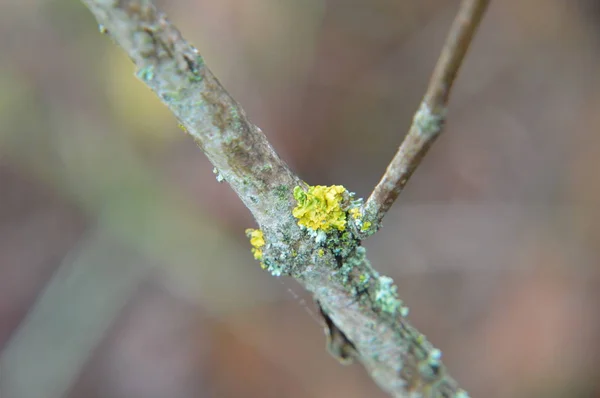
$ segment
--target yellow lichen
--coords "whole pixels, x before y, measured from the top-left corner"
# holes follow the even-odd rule
[[[361,213],[360,209],[355,207],[349,210],[350,215],[355,219],[357,219],[361,218]]]
[[[372,224],[371,222],[367,221],[363,221],[363,214],[360,208],[358,207],[354,207],[349,210],[349,213],[356,222],[357,225],[360,229],[360,231],[364,232],[368,231]]]
[[[245,233],[248,237],[252,246],[251,250],[253,255],[256,260],[262,260],[263,256],[262,247],[265,246],[265,242],[263,232],[259,229],[246,229]]]
[[[318,252],[319,257],[325,256],[324,255],[325,253],[323,249],[319,249]]]
[[[346,227],[346,213],[342,208],[342,204],[346,190],[343,186],[337,185],[332,186],[310,186],[307,192],[297,185],[294,190],[294,196],[297,201],[297,205],[292,212],[294,217],[298,219],[298,225],[314,230],[320,230],[327,232],[333,229],[344,231]]]

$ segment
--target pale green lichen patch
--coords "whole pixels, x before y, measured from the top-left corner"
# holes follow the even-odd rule
[[[385,276],[379,276],[379,285],[375,294],[375,302],[384,313],[395,314],[399,312],[402,316],[408,316],[408,308],[402,305],[402,301],[398,297],[397,288],[393,283],[392,278]]]
[[[279,200],[285,200],[287,197],[289,191],[289,187],[286,185],[280,185],[275,188],[275,193]]]
[[[217,167],[213,168],[213,172],[216,176],[216,181],[220,183],[224,181],[224,179],[223,175],[219,172],[217,168],[215,168]]]
[[[445,112],[438,114],[434,113],[430,108],[427,103],[423,102],[420,106],[414,117],[413,122],[417,129],[420,134],[426,136],[433,136],[437,134],[441,131],[445,117]]]
[[[205,66],[204,59],[199,55],[197,55],[195,61],[188,61],[188,66],[190,70],[191,73],[190,77],[190,81],[194,82],[198,82],[203,80],[202,72],[201,69]]]
[[[469,394],[464,390],[463,389],[458,389],[454,395],[454,398],[469,398]]]
[[[136,76],[141,80],[147,83],[148,82],[152,81],[154,78],[154,67],[153,65],[149,65],[144,67],[143,67],[136,72]]]
[[[350,278],[352,271],[356,269],[364,264],[366,260],[366,249],[361,246],[356,247],[351,255],[346,256],[341,267],[338,271],[341,277],[344,284],[347,284]],[[359,291],[356,288],[352,290]]]

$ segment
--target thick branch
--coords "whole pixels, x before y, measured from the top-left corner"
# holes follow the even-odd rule
[[[366,208],[369,215],[378,226],[385,215],[390,208],[427,152],[430,147],[442,131],[446,116],[446,109],[450,92],[458,71],[490,0],[463,0],[451,28],[419,109],[415,115],[409,131],[382,178],[366,202]]]
[[[275,275],[292,275],[314,295],[326,320],[330,338],[336,338],[331,350],[345,360],[352,356],[361,361],[374,379],[383,389],[396,397],[467,397],[446,371],[440,360],[440,352],[406,321],[407,310],[398,299],[390,278],[378,274],[369,264],[355,232],[348,231],[336,235],[316,236],[299,227],[291,212],[296,203],[292,192],[295,186],[306,186],[277,155],[260,130],[249,122],[242,109],[227,93],[208,69],[195,49],[183,39],[177,29],[147,0],[83,0],[101,25],[101,30],[107,32],[122,46],[138,67],[138,77],[148,85],[172,111],[214,165],[254,215],[264,234],[261,259]]]

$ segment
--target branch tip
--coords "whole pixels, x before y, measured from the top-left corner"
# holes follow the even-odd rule
[[[462,0],[460,7],[448,34],[443,49],[434,69],[426,92],[419,108],[415,114],[409,130],[397,152],[387,168],[383,176],[369,197],[365,206],[374,225],[379,226],[383,218],[401,192],[415,170],[421,162],[430,147],[443,130],[449,96],[457,74],[490,0]]]

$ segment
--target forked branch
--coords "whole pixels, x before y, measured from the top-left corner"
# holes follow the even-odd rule
[[[309,214],[319,193],[329,199],[345,197],[344,187],[308,187],[281,160],[258,127],[254,126],[206,66],[198,53],[150,0],[83,0],[101,25],[101,31],[109,33],[136,63],[138,77],[155,92],[174,114],[252,213],[261,228],[252,232],[255,257],[275,275],[290,275],[314,295],[327,327],[331,351],[342,360],[358,359],[382,389],[396,397],[467,397],[440,361],[441,354],[407,321],[408,310],[399,299],[391,278],[381,275],[371,267],[356,231],[345,226],[346,217],[361,217],[359,208],[345,209],[338,203],[334,213],[340,216],[337,233],[306,229],[293,214],[302,201]],[[441,128],[450,87],[488,1],[464,0],[420,110],[407,137],[383,179],[367,203],[379,222]]]
[[[383,218],[401,192],[429,149],[443,129],[449,96],[458,71],[488,5],[490,0],[462,0],[458,13],[452,25],[441,54],[437,62],[426,92],[405,138],[380,181],[372,192],[365,205],[367,213],[376,225],[380,225]]]

